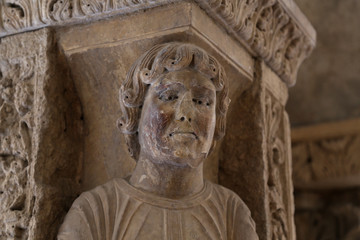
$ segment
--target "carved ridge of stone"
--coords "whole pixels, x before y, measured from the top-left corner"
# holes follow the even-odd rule
[[[219,20],[222,25],[246,42],[253,51],[259,56],[281,77],[283,81],[289,85],[295,84],[298,69],[303,60],[310,54],[314,46],[311,39],[306,36],[277,0],[226,0],[222,1],[218,0],[195,0],[213,18]],[[96,15],[98,17],[102,14],[106,17],[112,15],[128,12],[135,11],[142,8],[149,8],[160,5],[163,5],[181,0],[107,0],[105,1],[95,0],[1,0],[0,23],[0,36],[4,36],[10,34],[30,29],[43,27],[49,25],[65,24],[67,22],[86,18],[91,18]]]
[[[283,186],[284,172],[284,168],[286,168],[286,162],[290,161],[287,157],[287,153],[285,141],[282,137],[284,130],[281,128],[285,113],[284,108],[278,101],[273,98],[269,92],[265,96],[265,117],[266,121],[265,130],[267,146],[268,177],[267,183],[270,219],[271,224],[270,237],[269,239],[291,239],[292,237],[291,227],[292,223],[288,216],[290,210],[287,204],[292,204],[286,202],[285,196],[287,195],[286,190],[286,186]]]

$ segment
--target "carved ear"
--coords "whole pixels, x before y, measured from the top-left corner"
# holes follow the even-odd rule
[[[121,118],[119,118],[118,120],[117,118],[116,125],[119,130],[122,130],[123,122]]]
[[[215,148],[217,143],[216,139],[215,141],[214,139],[213,142],[206,156],[206,158],[210,155]]]

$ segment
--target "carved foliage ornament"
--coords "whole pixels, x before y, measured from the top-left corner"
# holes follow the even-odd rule
[[[0,239],[25,239],[31,215],[33,203],[31,194],[27,194],[29,185],[28,181],[29,167],[31,156],[31,141],[33,121],[32,111],[34,94],[33,89],[35,76],[34,75],[34,66],[35,60],[32,56],[31,58],[12,59],[0,62],[0,203]]]
[[[210,16],[218,20],[229,29],[246,42],[254,51],[258,55],[289,85],[295,84],[296,75],[299,67],[302,62],[311,52],[313,45],[276,0],[194,0],[208,12]],[[16,32],[23,31],[30,28],[37,28],[49,25],[59,24],[86,17],[105,13],[108,14],[117,14],[123,12],[134,11],[141,8],[149,8],[153,6],[181,0],[68,0],[0,0],[0,36],[2,36]]]
[[[278,101],[274,100],[270,93],[267,93],[265,100],[265,108],[266,120],[265,131],[267,138],[267,149],[268,171],[268,179],[267,186],[268,184],[269,205],[271,224],[271,239],[275,240],[282,239],[289,239],[290,235],[289,230],[289,221],[287,217],[287,209],[285,206],[285,202],[283,198],[286,194],[285,189],[287,188],[282,186],[282,175],[284,175],[284,165],[286,160],[285,145],[281,135],[281,125],[284,114],[284,109]]]
[[[227,26],[231,26],[231,30],[234,30],[236,35],[245,40],[258,55],[281,77],[283,81],[289,85],[294,85],[298,69],[303,60],[310,54],[314,46],[289,16],[277,0],[219,0],[212,0],[208,1],[202,0],[196,0],[206,10],[210,9],[218,14],[215,18],[219,18],[225,21]]]
[[[360,135],[355,133],[354,134],[346,135],[330,138],[309,141],[305,141],[293,143],[292,149],[293,153],[294,170],[293,171],[294,180],[295,184],[311,184],[318,181],[343,178],[351,176],[357,176],[360,172],[360,162],[358,158],[360,154]]]
[[[0,36],[22,31],[31,28],[35,28],[67,22],[100,13],[109,13],[134,6],[139,6],[143,5],[148,7],[153,4],[158,4],[166,1],[144,0],[66,0],[0,0],[0,20]]]

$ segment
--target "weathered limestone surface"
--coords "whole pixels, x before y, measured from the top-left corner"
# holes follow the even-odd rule
[[[0,44],[1,84],[5,86],[2,95],[1,112],[5,117],[1,119],[1,144],[5,146],[0,154],[2,158],[1,189],[5,204],[1,205],[0,226],[5,226],[0,238],[54,239],[63,218],[78,193],[88,190],[115,177],[127,177],[134,167],[121,134],[116,128],[116,122],[119,116],[118,90],[130,66],[137,57],[156,44],[176,41],[196,44],[213,55],[222,63],[230,81],[229,95],[231,99],[227,138],[219,143],[206,163],[204,172],[205,178],[228,187],[237,193],[249,207],[255,220],[260,239],[294,239],[293,211],[289,125],[284,107],[287,99],[287,85],[294,85],[297,70],[303,60],[311,51],[314,45],[316,33],[292,1],[269,1],[265,0],[241,1],[176,1],[172,3],[159,1],[98,1],[94,0],[80,1],[24,1],[1,0],[0,5],[0,31],[2,36],[45,26],[54,26],[54,28],[4,37]],[[34,57],[34,73],[28,75],[26,63]],[[23,164],[21,169],[16,168],[14,161]],[[11,150],[6,150],[6,141],[10,141]],[[13,72],[24,71],[12,78]],[[18,135],[20,140],[11,140]],[[10,182],[14,188],[7,187]],[[15,115],[10,114],[12,108]]]
[[[51,31],[45,29],[26,34],[8,37],[1,39],[0,50],[1,54],[0,65],[0,82],[1,92],[0,109],[1,115],[0,126],[1,130],[0,137],[1,146],[0,151],[0,239],[53,239],[57,231],[56,227],[61,221],[64,210],[76,193],[76,184],[75,177],[79,166],[78,149],[82,147],[77,135],[80,125],[80,110],[76,98],[73,97],[71,83],[66,82],[67,72],[58,66],[55,56],[55,47]]]

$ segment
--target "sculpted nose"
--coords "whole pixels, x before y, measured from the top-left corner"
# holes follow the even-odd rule
[[[190,94],[186,94],[179,102],[176,113],[176,119],[182,122],[190,122],[192,121],[193,109],[193,105],[191,99]]]
[[[190,122],[191,122],[191,117],[186,117],[182,116],[182,118],[181,116],[179,120],[181,121],[185,121],[186,120]]]

